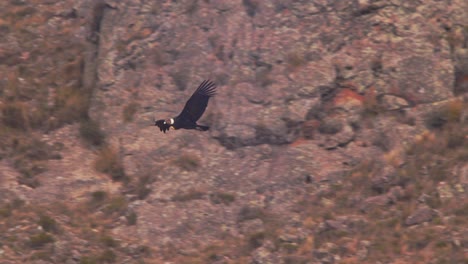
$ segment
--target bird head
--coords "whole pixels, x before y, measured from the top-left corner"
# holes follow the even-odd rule
[[[166,131],[170,129],[171,125],[170,123],[172,119],[165,120],[163,119],[159,119],[161,120],[156,120],[154,121],[154,125],[159,127],[161,131],[165,133]]]

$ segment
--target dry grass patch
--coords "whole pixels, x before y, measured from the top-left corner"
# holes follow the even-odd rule
[[[136,195],[138,199],[142,200],[146,198],[151,192],[151,184],[156,180],[149,174],[143,174],[145,175],[139,177],[137,182],[135,183],[131,182],[129,188],[130,188],[130,192]]]
[[[111,176],[113,180],[120,181],[124,181],[128,180],[126,176],[122,161],[118,152],[114,148],[106,146],[99,150],[97,158],[95,161],[95,169],[100,172],[105,173]]]
[[[130,102],[132,103],[127,104],[123,109],[122,115],[125,122],[130,122],[132,121],[134,116],[138,109],[139,105],[139,104],[135,102]]]
[[[54,112],[57,119],[57,123],[56,126],[61,126],[59,125],[70,123],[81,120],[86,119],[88,115],[89,101],[89,95],[84,91],[77,88],[67,87],[58,90],[55,101],[55,105]]]
[[[194,171],[199,167],[201,162],[197,155],[192,154],[184,154],[180,156],[177,159],[173,160],[173,164],[180,168],[181,169],[187,171]]]
[[[104,212],[108,215],[122,215],[127,209],[128,203],[125,197],[123,196],[116,196],[111,198],[103,209]]]
[[[306,64],[307,62],[303,53],[297,50],[293,50],[286,54],[285,60],[290,70],[293,70]]]

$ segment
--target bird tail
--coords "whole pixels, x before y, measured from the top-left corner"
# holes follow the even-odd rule
[[[209,126],[206,126],[196,125],[196,130],[203,131],[207,131],[209,128]]]

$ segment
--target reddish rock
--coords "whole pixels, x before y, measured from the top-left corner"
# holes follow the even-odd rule
[[[436,216],[436,212],[432,209],[426,206],[424,206],[417,209],[409,216],[407,218],[404,223],[409,226],[411,225],[415,225],[430,221]]]

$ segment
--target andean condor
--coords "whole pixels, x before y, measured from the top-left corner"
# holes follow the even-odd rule
[[[159,120],[155,121],[155,126],[158,126],[162,132],[166,133],[171,127],[175,129],[195,129],[201,131],[205,131],[210,128],[207,126],[202,126],[197,124],[198,119],[202,116],[207,106],[209,98],[215,95],[216,89],[216,85],[209,80],[204,80],[186,103],[182,111],[178,116],[164,120],[164,119]]]

